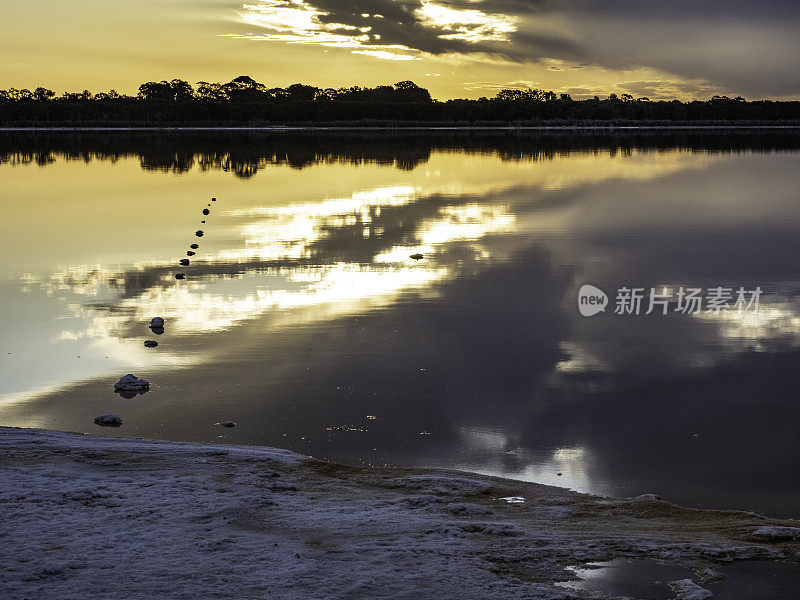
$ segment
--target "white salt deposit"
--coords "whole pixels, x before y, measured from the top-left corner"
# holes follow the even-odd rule
[[[785,528],[792,524],[743,512],[685,509],[668,503],[601,499],[556,487],[441,470],[356,468],[320,462],[280,449],[101,437],[36,430],[0,428],[0,598],[56,598],[63,600],[182,598],[225,599],[456,598],[460,600],[577,598],[585,593],[555,586],[571,576],[565,567],[621,557],[652,558],[696,569],[736,559],[788,559],[798,557],[799,541],[756,540],[752,533],[762,527]],[[677,581],[684,599],[695,587]],[[510,497],[525,498],[524,503],[508,503]]]

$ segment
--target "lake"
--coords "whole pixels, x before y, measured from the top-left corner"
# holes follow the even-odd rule
[[[439,132],[65,132],[0,134],[0,301],[0,424],[121,436],[268,445],[347,464],[450,467],[618,496],[652,493],[688,506],[752,510],[779,517],[800,517],[800,135],[797,131],[597,131]],[[583,317],[577,294],[587,283],[608,296],[605,310]],[[114,393],[113,384],[128,372],[150,381],[151,390],[129,399]],[[616,310],[621,289],[643,289],[641,310]],[[681,310],[681,290],[700,289],[707,304],[697,311]],[[96,426],[93,417],[113,411],[125,420],[119,429]],[[710,310],[710,289],[732,290],[731,302]],[[761,291],[757,305],[734,306],[739,291]],[[152,316],[166,319],[163,334],[147,328]],[[235,429],[214,426],[225,419],[237,422]]]

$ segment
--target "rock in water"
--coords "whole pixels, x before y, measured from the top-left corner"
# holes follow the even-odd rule
[[[190,245],[190,248],[195,249],[199,248],[199,245],[196,243],[194,243]]]
[[[209,209],[207,208],[205,209],[203,209],[202,214],[205,215],[209,215],[210,213]]]
[[[165,323],[164,319],[160,317],[155,317],[151,319],[150,323],[150,327],[164,327]]]
[[[180,261],[179,261],[182,266],[188,266],[190,263],[189,259],[180,259]]]
[[[148,348],[153,348],[158,346],[158,342],[154,340],[148,340],[144,341],[144,346]]]
[[[176,279],[181,280],[185,279],[185,274],[183,273],[179,273],[175,274],[175,276]]]
[[[195,232],[195,235],[198,237],[202,237],[204,234],[203,230],[199,230]]]
[[[224,427],[229,428],[235,427],[236,423],[232,421],[222,421],[215,424],[215,425]]]
[[[138,378],[132,374],[128,374],[120,378],[120,379],[114,386],[115,391],[122,392],[143,392],[149,389],[150,385],[147,381]]]
[[[425,257],[420,253],[417,253],[410,255],[410,259],[411,258],[415,260],[419,260]]]
[[[102,426],[119,427],[123,422],[120,416],[112,413],[110,414],[100,415],[94,419],[94,423]]]

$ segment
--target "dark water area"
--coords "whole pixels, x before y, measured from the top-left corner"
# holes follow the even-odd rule
[[[276,446],[350,464],[444,466],[626,497],[651,492],[682,505],[750,510],[783,517],[800,517],[800,376],[800,133],[771,131],[611,133],[607,132],[425,135],[411,132],[330,134],[294,133],[0,133],[0,180],[3,184],[0,254],[0,424],[131,436]],[[680,311],[679,290],[732,289],[727,310]],[[607,309],[587,318],[579,312],[578,292],[587,283],[608,294]],[[150,391],[128,399],[114,393],[113,384],[127,372],[151,381]],[[641,314],[616,314],[617,293],[622,287],[644,289]],[[757,310],[733,307],[738,289],[762,291]],[[124,419],[119,429],[94,426],[93,417],[113,411]],[[665,305],[647,313],[650,288],[669,297]],[[160,336],[146,327],[156,315],[167,321]],[[226,430],[213,424],[230,418],[238,425]]]
[[[677,595],[670,587],[669,582],[690,579],[701,582],[701,587],[713,593],[713,598],[720,600],[770,600],[794,598],[800,588],[800,567],[796,563],[755,561],[743,561],[716,568],[709,581],[705,581],[695,573],[688,569],[647,559],[617,559],[576,568],[572,571],[579,579],[557,585],[567,588],[634,598],[647,598],[651,600],[671,600]]]

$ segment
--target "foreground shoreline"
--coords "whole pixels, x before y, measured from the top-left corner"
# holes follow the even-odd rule
[[[428,598],[581,598],[584,594],[554,585],[570,578],[564,567],[623,557],[656,559],[692,569],[701,583],[703,570],[742,559],[799,561],[800,537],[794,535],[797,522],[766,518],[752,513],[682,508],[649,496],[630,499],[601,498],[555,487],[446,470],[350,467],[322,462],[281,449],[104,437],[51,431],[0,427],[0,536],[4,540],[0,547],[0,596],[47,598]]]

